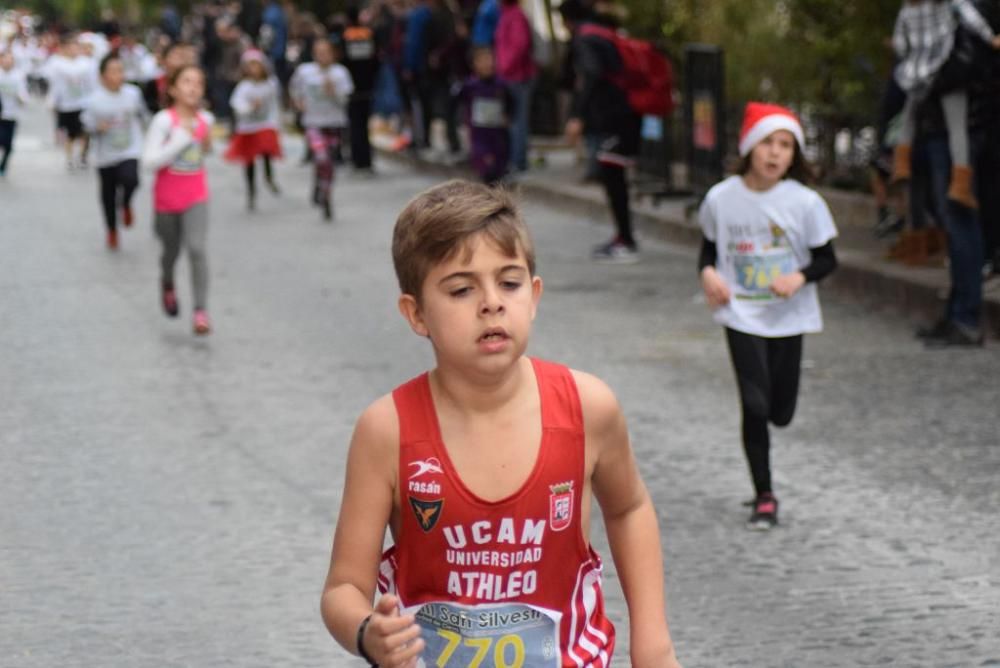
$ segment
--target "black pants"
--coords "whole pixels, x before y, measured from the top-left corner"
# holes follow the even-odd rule
[[[368,124],[371,113],[372,103],[370,94],[353,95],[348,105],[351,161],[356,169],[369,169],[372,165],[372,154],[368,131]]]
[[[137,159],[130,159],[117,164],[99,168],[100,186],[100,195],[107,227],[111,231],[116,230],[116,211],[119,204],[119,191],[121,192],[120,205],[124,208],[130,208],[132,197],[139,184]]]
[[[256,176],[255,161],[245,165],[245,177],[248,189],[248,194],[250,198],[256,197]],[[269,155],[263,155],[262,159],[264,167],[264,173],[266,182],[273,187],[274,183],[271,159]]]
[[[9,158],[12,152],[14,136],[16,131],[17,122],[13,120],[0,120],[0,151],[4,152],[0,160],[0,174],[6,171]]]
[[[726,335],[740,394],[742,413],[742,435],[744,448],[757,495],[772,491],[769,455],[770,444],[768,422],[780,427],[787,426],[792,421],[797,403],[803,339],[802,335],[779,338],[767,338],[743,333],[727,328]]]
[[[980,205],[979,216],[983,230],[985,260],[994,262],[994,271],[1000,273],[1000,154],[1000,122],[994,122],[993,126],[981,130],[972,135],[971,142],[976,193]]]
[[[629,204],[629,197],[626,167],[613,164],[601,163],[599,167],[599,177],[605,191],[612,213],[616,230],[617,239],[626,245],[634,248],[636,244],[633,233],[632,222]]]

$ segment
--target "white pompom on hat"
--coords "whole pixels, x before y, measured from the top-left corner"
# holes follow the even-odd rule
[[[798,117],[790,110],[779,105],[756,102],[749,102],[746,107],[739,141],[739,153],[741,157],[746,157],[758,143],[774,132],[780,130],[786,130],[792,133],[801,150],[804,146],[804,133]]]

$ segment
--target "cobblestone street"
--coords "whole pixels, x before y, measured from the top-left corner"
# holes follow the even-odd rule
[[[245,213],[241,171],[214,157],[210,161],[210,303],[215,332],[205,339],[191,335],[188,266],[179,266],[181,318],[164,318],[157,297],[157,243],[152,234],[149,173],[136,197],[137,224],[123,233],[118,253],[105,250],[95,170],[67,173],[41,106],[23,123],[7,177],[0,184],[0,668],[171,668],[360,666],[327,635],[318,612],[351,429],[366,404],[432,364],[431,348],[399,318],[389,245],[395,217],[408,199],[435,181],[405,166],[382,162],[374,180],[339,172],[334,223],[325,225],[308,203],[310,168],[298,166],[301,141],[291,138],[276,175],[284,194],[261,193],[256,213]],[[826,333],[807,338],[799,412],[790,428],[773,431],[775,488],[782,504],[781,526],[767,534],[744,530],[751,487],[741,448],[739,406],[723,334],[701,301],[692,250],[649,239],[637,266],[591,264],[588,250],[608,235],[607,212],[596,208],[589,222],[549,204],[525,202],[545,289],[530,353],[595,373],[615,389],[625,411],[644,476],[661,515],[670,624],[684,668],[981,667],[1000,665],[1000,347],[929,352],[913,338],[911,321],[823,294]],[[595,545],[609,564],[605,593],[620,634],[615,665],[628,665],[628,620],[602,531],[594,527]]]

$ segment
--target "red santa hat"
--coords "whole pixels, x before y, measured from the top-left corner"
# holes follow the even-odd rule
[[[739,153],[741,157],[746,157],[758,143],[774,132],[780,130],[786,130],[792,133],[799,145],[800,149],[804,146],[804,133],[799,119],[791,110],[778,105],[756,102],[749,102],[746,107],[739,142]]]

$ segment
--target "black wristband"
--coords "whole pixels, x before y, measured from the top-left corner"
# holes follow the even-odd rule
[[[369,656],[364,647],[363,642],[364,633],[371,619],[372,615],[368,615],[361,623],[358,629],[356,639],[357,651],[360,657],[364,659],[373,668],[377,668],[378,664]]]

